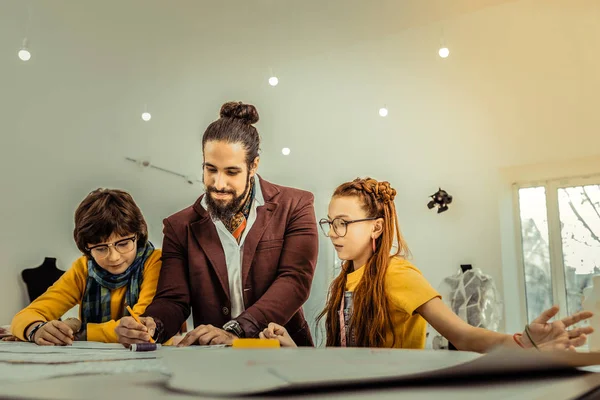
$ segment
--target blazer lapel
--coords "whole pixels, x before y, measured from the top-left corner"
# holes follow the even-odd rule
[[[193,206],[194,210],[199,214],[201,218],[189,225],[195,238],[207,257],[216,274],[227,297],[230,298],[227,267],[223,248],[215,226],[206,210],[200,204],[202,197],[200,197]]]
[[[257,208],[257,217],[250,231],[245,239],[243,247],[242,268],[242,287],[245,287],[246,280],[259,242],[270,222],[278,205],[272,202],[266,202],[266,204]]]
[[[260,181],[261,189],[265,202],[264,206],[257,207],[257,217],[248,234],[245,238],[242,261],[242,286],[244,289],[252,262],[259,242],[267,228],[278,206],[278,202],[274,201],[280,190],[274,185],[263,179],[259,175]]]

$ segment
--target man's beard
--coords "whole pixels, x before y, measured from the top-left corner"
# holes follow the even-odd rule
[[[206,196],[207,210],[213,220],[219,220],[227,224],[240,209],[250,189],[250,175],[248,172],[245,189],[241,195],[235,198],[235,191],[227,189],[220,191],[211,186],[206,186]],[[211,193],[227,193],[233,196],[232,200],[216,200],[212,198]]]

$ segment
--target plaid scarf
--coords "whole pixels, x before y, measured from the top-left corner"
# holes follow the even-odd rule
[[[229,222],[224,224],[237,241],[239,242],[247,224],[247,220],[249,215],[252,203],[254,198],[255,188],[255,181],[253,176],[250,182],[250,192],[245,202],[240,209],[232,218]]]
[[[132,307],[136,304],[139,298],[140,288],[143,278],[144,265],[147,259],[154,251],[154,246],[148,241],[144,248],[139,249],[133,262],[126,271],[118,275],[113,275],[99,266],[93,258],[88,258],[88,275],[85,291],[82,300],[80,313],[83,327],[88,323],[103,323],[112,320],[111,313],[111,291],[122,287],[128,285],[127,291],[125,296],[126,304]],[[125,315],[124,304],[121,315]]]

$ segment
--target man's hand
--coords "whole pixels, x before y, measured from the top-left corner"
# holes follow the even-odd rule
[[[119,343],[123,344],[127,346],[131,344],[146,343],[150,342],[151,337],[153,336],[156,328],[156,324],[152,317],[139,317],[141,324],[131,317],[122,317],[118,325],[115,329],[115,333],[117,334]]]
[[[177,347],[183,347],[196,344],[203,345],[217,345],[221,344],[230,345],[234,342],[232,341],[238,337],[233,334],[211,325],[200,325],[193,330],[187,333],[185,337],[177,345]]]
[[[284,327],[280,325],[273,323],[269,323],[268,327],[263,330],[259,335],[259,338],[264,339],[277,339],[282,347],[297,347],[297,346]]]
[[[529,331],[533,340],[540,350],[548,350],[565,349],[572,350],[584,344],[587,339],[586,335],[593,332],[593,327],[584,327],[568,330],[566,328],[580,321],[591,318],[593,314],[587,311],[577,313],[566,317],[560,320],[549,323],[548,321],[557,314],[559,310],[559,306],[555,306],[545,311],[529,325]],[[525,347],[534,347],[527,335],[525,331],[520,339]]]
[[[72,345],[74,338],[74,333],[70,326],[61,321],[55,320],[48,322],[38,329],[35,333],[33,340],[36,344],[52,346],[57,345]],[[28,329],[27,334],[38,325],[34,324]]]

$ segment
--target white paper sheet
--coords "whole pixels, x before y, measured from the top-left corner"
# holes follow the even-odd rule
[[[57,353],[70,352],[74,350],[102,350],[125,351],[129,351],[129,349],[118,343],[109,343],[78,341],[69,346],[39,346],[33,343],[25,342],[4,342],[0,341],[0,353],[5,352],[42,353]],[[161,346],[160,350],[175,351],[192,351],[197,350],[220,349],[231,346],[225,345],[211,345],[209,346],[191,346],[187,347],[165,346]]]
[[[167,371],[157,351],[149,352],[132,352],[120,345],[89,342],[85,345],[81,346],[84,342],[79,342],[79,346],[39,346],[32,343],[18,342],[0,342],[0,382],[31,381],[61,376],[88,374],[113,374],[133,372],[155,372],[166,373]]]
[[[163,351],[190,351],[203,350],[220,349],[232,347],[229,345],[199,345],[197,346],[178,347],[176,346],[162,346],[160,350]]]
[[[340,348],[317,349],[300,348],[296,349],[234,349],[211,352],[207,352],[200,357],[191,352],[179,353],[167,353],[163,355],[165,363],[171,372],[171,378],[168,383],[169,388],[206,395],[219,395],[230,396],[262,393],[280,389],[338,382],[354,383],[361,381],[424,372],[454,365],[478,358],[479,354],[464,352],[444,352],[440,351]]]
[[[104,343],[98,342],[76,341],[72,345],[66,346],[39,346],[35,344],[26,342],[0,342],[0,351],[13,351],[37,353],[69,351],[68,349],[100,350],[124,350],[128,351],[129,349],[122,345],[117,343]]]
[[[56,364],[95,361],[104,361],[146,359],[158,358],[157,352],[132,352],[120,345],[117,346],[91,342],[86,346],[39,346],[33,343],[19,342],[0,342],[0,362],[9,363],[23,363]]]
[[[76,351],[60,353],[29,353],[19,352],[15,353],[7,352],[0,352],[0,363],[39,364],[53,364],[76,363],[104,361],[147,359],[157,359],[157,355],[152,352],[130,352],[117,350],[115,351],[106,350],[93,352],[87,351]]]
[[[75,341],[71,346],[67,346],[67,348],[80,349],[108,350],[124,350],[128,351],[129,349],[119,343],[107,343],[87,341]]]
[[[132,352],[118,344],[108,344],[93,342],[78,342],[73,346],[39,346],[32,343],[22,342],[0,342],[0,382],[20,381],[32,381],[55,377],[82,374],[99,374],[135,372],[159,372],[166,375],[168,371],[163,362],[161,356],[164,352],[179,353],[190,352],[196,355],[198,351],[224,349],[225,345],[205,346],[195,346],[179,348],[168,346],[162,346],[159,350],[150,352]]]
[[[502,349],[484,356],[473,353],[448,351],[345,349],[286,349],[252,350],[233,349],[203,353],[201,357],[191,352],[167,352],[162,355],[171,373],[168,388],[204,395],[231,396],[266,393],[283,389],[336,388],[358,384],[383,384],[424,381],[431,382],[438,380],[497,376],[512,373],[522,374],[600,364],[600,354],[567,352],[545,353],[531,351]],[[226,366],[226,374],[218,366]]]
[[[85,362],[53,365],[43,364],[12,364],[0,362],[0,383],[33,381],[64,376],[86,375],[93,374],[120,374],[140,372],[158,372],[164,374],[169,373],[160,359],[147,359],[145,360],[105,361],[93,362]]]

